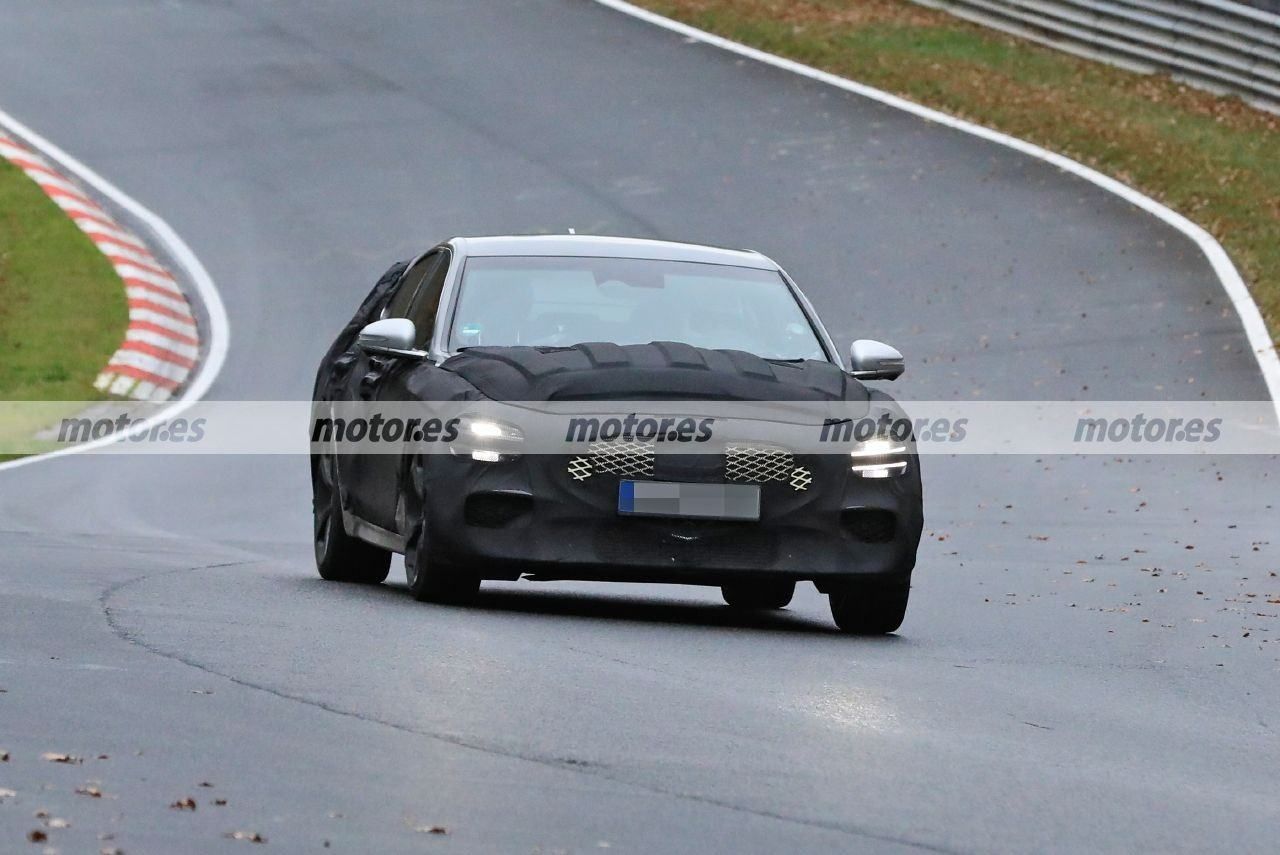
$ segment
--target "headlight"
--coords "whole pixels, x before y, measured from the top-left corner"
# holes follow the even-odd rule
[[[454,453],[468,455],[474,461],[489,463],[501,462],[518,458],[524,441],[524,434],[517,426],[484,417],[464,416],[459,427],[459,437],[451,448]]]
[[[908,466],[908,449],[905,444],[882,437],[876,437],[856,444],[851,452],[852,470],[856,475],[865,478],[887,478],[904,474]]]

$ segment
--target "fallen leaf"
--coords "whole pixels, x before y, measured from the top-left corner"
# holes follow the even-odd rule
[[[438,835],[444,835],[449,833],[446,827],[435,825],[424,825],[413,828],[417,832]]]
[[[54,752],[46,752],[41,755],[41,759],[45,760],[49,762],[65,764],[79,764],[83,762],[81,758],[71,755]]]
[[[197,807],[196,802],[191,797],[186,797],[170,804],[169,806],[171,809],[195,811]]]

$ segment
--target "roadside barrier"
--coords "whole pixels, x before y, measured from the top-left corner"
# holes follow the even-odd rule
[[[1144,73],[1163,72],[1196,87],[1221,93],[1234,93],[1264,110],[1280,113],[1280,14],[1224,0],[913,0],[921,5],[941,9],[964,19],[1079,55]]]

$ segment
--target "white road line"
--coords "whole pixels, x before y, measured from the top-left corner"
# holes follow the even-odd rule
[[[21,467],[57,457],[84,452],[147,431],[155,423],[173,418],[188,409],[206,394],[225,363],[230,341],[230,325],[222,299],[208,271],[183,240],[164,220],[91,169],[4,111],[0,109],[0,128],[8,129],[43,155],[111,201],[147,227],[194,288],[208,318],[208,352],[180,397],[173,400],[156,415],[141,422],[134,428],[102,439],[0,464],[0,471]],[[169,328],[174,326],[170,320],[147,319]],[[121,242],[137,246],[137,240],[123,236]],[[89,231],[81,221],[80,228]]]
[[[1118,196],[1156,217],[1193,240],[1206,257],[1239,316],[1280,420],[1280,357],[1257,304],[1222,246],[1204,229],[1180,214],[1121,182],[1067,157],[1009,135],[949,115],[884,91],[753,48],[670,19],[620,0],[593,0],[598,4],[697,41],[815,80],[909,113],[944,126],[979,137],[1049,163]]]

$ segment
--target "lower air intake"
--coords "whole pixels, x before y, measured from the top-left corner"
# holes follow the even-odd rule
[[[467,525],[485,528],[500,528],[511,524],[532,511],[533,502],[531,496],[507,493],[481,493],[467,497],[464,508],[464,519]]]
[[[896,535],[897,518],[892,512],[878,509],[849,509],[842,512],[841,519],[844,526],[856,540],[866,543],[883,543],[892,541]]]

